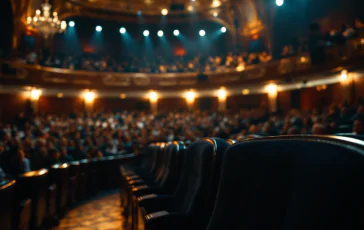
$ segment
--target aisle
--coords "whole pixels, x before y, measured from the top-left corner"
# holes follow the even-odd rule
[[[68,212],[66,216],[61,220],[59,226],[56,227],[55,230],[122,230],[122,222],[121,209],[119,203],[119,192],[114,194],[105,196],[89,201],[86,203],[76,207]]]

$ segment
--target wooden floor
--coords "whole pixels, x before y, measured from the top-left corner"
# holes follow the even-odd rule
[[[123,220],[121,213],[120,201],[119,197],[119,193],[114,193],[114,194],[103,196],[90,201],[76,207],[70,210],[64,218],[60,222],[59,226],[58,226],[53,229],[57,230],[119,230],[123,230],[122,224]]]

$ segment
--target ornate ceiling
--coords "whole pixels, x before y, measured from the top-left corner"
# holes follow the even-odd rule
[[[136,14],[140,11],[144,15],[160,15],[162,10],[163,9],[167,9],[169,14],[182,14],[192,12],[198,12],[205,11],[218,8],[225,4],[230,0],[68,0],[72,3],[81,6],[97,10]],[[172,4],[181,6],[177,9],[171,9]]]

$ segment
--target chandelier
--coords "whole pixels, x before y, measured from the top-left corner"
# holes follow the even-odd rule
[[[42,9],[42,11],[38,9],[37,9],[34,17],[27,17],[27,25],[35,29],[43,35],[46,39],[51,36],[52,36],[57,33],[61,33],[65,31],[67,27],[67,25],[65,21],[59,21],[57,12],[53,12],[52,17],[51,14],[51,10],[52,6],[47,1],[41,5]]]

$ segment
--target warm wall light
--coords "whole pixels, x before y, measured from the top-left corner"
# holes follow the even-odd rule
[[[149,99],[151,103],[156,103],[158,100],[158,94],[154,91],[150,91],[149,94]]]
[[[60,98],[64,97],[63,96],[63,93],[59,92],[61,93],[57,93],[57,97]]]
[[[227,96],[227,91],[226,93],[225,87],[224,89],[223,87],[219,89],[218,94],[218,99],[221,101],[225,101]]]
[[[248,89],[243,89],[242,92],[243,95],[248,95],[250,92],[250,90]]]
[[[168,10],[166,9],[162,9],[161,14],[165,16],[166,15],[168,14]]]
[[[236,71],[241,72],[245,70],[245,65],[244,64],[240,64],[236,67]]]
[[[188,91],[185,96],[186,100],[188,104],[193,104],[195,100],[196,96],[195,92],[191,91]]]
[[[348,77],[348,73],[347,70],[342,70],[341,73],[340,77],[340,81],[343,83],[347,81]]]
[[[266,91],[270,97],[271,95],[272,97],[277,95],[277,85],[275,84],[270,84],[266,86]]]
[[[33,101],[38,101],[41,94],[42,93],[41,90],[37,89],[32,89],[30,92],[30,99]]]
[[[120,98],[123,99],[125,99],[126,98],[126,94],[120,94]]]
[[[89,103],[93,103],[93,102],[95,98],[95,93],[94,93],[90,91],[87,92],[83,95],[85,102],[89,104]]]

